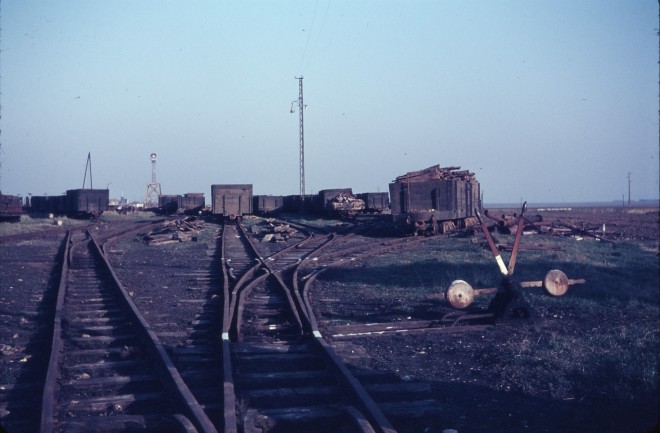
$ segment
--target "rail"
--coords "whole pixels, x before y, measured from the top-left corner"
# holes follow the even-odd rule
[[[174,423],[186,431],[204,432],[211,433],[217,431],[188,389],[157,338],[132,301],[120,282],[98,243],[89,231],[86,231],[87,238],[73,243],[71,236],[68,237],[65,257],[62,266],[62,271],[58,293],[50,361],[43,394],[40,433],[51,433],[59,421],[56,410],[56,396],[58,389],[58,378],[61,374],[65,349],[65,344],[63,323],[66,315],[66,296],[74,297],[75,292],[71,282],[70,271],[74,247],[90,249],[94,268],[104,269],[99,273],[108,273],[103,282],[95,283],[89,282],[85,285],[99,286],[101,291],[107,285],[113,291],[112,295],[100,291],[98,297],[103,298],[107,295],[118,301],[122,308],[136,324],[136,332],[141,335],[141,341],[151,355],[150,360],[159,371],[158,376],[175,398],[178,409],[174,414],[164,414],[168,422]],[[113,399],[99,398],[88,404],[95,407]],[[115,412],[123,413],[123,407],[118,403],[114,406]],[[104,416],[104,422],[111,423],[112,416]],[[102,349],[95,349],[103,354]],[[95,383],[92,379],[87,383]],[[183,413],[177,415],[179,409]],[[70,316],[69,323],[74,318]],[[84,400],[80,404],[85,405]]]

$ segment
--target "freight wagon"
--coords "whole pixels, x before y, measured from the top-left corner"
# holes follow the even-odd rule
[[[65,215],[67,214],[66,203],[66,195],[62,195],[58,196],[32,196],[29,201],[29,212],[33,214],[42,214]]]
[[[247,214],[252,214],[252,209],[253,189],[252,184],[216,184],[212,186],[212,214],[231,219],[235,219]]]
[[[253,210],[255,214],[264,215],[273,213],[284,212],[284,196],[260,195],[255,195],[253,198]]]
[[[183,210],[185,212],[202,210],[205,206],[205,198],[203,193],[187,193],[182,196],[180,194],[178,197],[178,208]]]
[[[104,211],[108,210],[109,202],[109,189],[75,189],[66,191],[66,208],[68,216],[77,217],[96,217],[101,215]]]
[[[23,202],[21,196],[9,195],[5,195],[0,192],[0,221],[18,221],[23,213]]]
[[[357,194],[357,197],[364,201],[365,207],[365,211],[371,213],[381,213],[389,209],[390,205],[389,194],[386,192],[377,192],[375,193],[361,193]]]
[[[178,206],[178,195],[158,195],[158,213],[167,214],[172,214],[177,212]]]
[[[319,198],[318,194],[308,194],[301,197],[300,195],[291,195],[283,197],[283,202],[284,212],[291,213],[303,212],[310,213],[317,213],[319,209]]]
[[[452,167],[442,168],[438,165],[422,170],[408,173],[398,177],[389,186],[390,191],[391,209],[394,223],[405,230],[416,234],[432,234],[445,233],[455,228],[464,228],[477,223],[475,209],[481,209],[480,186],[473,174],[468,171],[458,171],[461,167]]]

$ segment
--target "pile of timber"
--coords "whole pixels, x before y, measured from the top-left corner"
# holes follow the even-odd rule
[[[296,229],[287,224],[279,222],[275,222],[274,220],[267,220],[265,223],[263,228],[258,229],[254,226],[252,226],[252,231],[254,232],[258,231],[258,235],[261,236],[261,242],[281,242],[286,241],[294,235],[297,231]]]
[[[460,166],[442,167],[439,165],[435,165],[422,170],[409,172],[396,178],[395,182],[423,182],[437,180],[459,180],[468,181],[474,179],[475,175],[467,170],[460,171]]]
[[[171,243],[188,241],[192,240],[196,242],[198,233],[203,229],[203,223],[196,221],[196,217],[189,217],[170,221],[146,234],[141,235],[144,242],[151,245],[161,245]]]
[[[351,194],[345,193],[341,193],[327,202],[327,207],[335,211],[355,211],[364,210],[365,206],[365,201]]]

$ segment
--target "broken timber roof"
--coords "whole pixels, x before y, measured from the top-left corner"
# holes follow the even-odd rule
[[[440,165],[435,165],[422,170],[409,172],[396,178],[395,182],[400,182],[404,181],[409,182],[422,182],[434,180],[470,180],[474,179],[474,174],[466,170],[460,171],[460,166],[440,167]]]

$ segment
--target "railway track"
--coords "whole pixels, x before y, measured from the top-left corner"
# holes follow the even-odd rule
[[[215,431],[169,359],[155,335],[129,298],[95,240],[87,232],[86,236],[74,236],[67,248],[57,300],[50,361],[42,401],[41,432],[154,430],[189,431]]]
[[[310,233],[306,239],[267,257],[263,258],[238,225],[239,234],[224,237],[225,263],[236,261],[227,255],[232,251],[243,255],[251,250],[253,260],[260,262],[244,271],[253,277],[239,279],[226,290],[232,294],[227,311],[229,315],[223,335],[231,364],[226,373],[225,384],[232,392],[224,394],[226,403],[233,401],[233,407],[236,411],[236,425],[225,425],[225,431],[257,432],[264,431],[300,432],[304,431],[389,432],[395,431],[367,393],[310,325],[310,318],[299,295],[284,280],[287,272],[333,241],[336,237],[330,234]],[[233,410],[228,404],[226,412]]]
[[[45,389],[40,402],[22,403],[28,410],[43,409],[41,426],[26,424],[22,431],[146,431],[150,430],[214,432],[308,431],[395,432],[394,425],[425,412],[435,402],[424,398],[430,391],[421,384],[403,383],[385,375],[356,371],[347,366],[322,336],[313,313],[310,292],[311,283],[326,268],[353,262],[411,241],[383,241],[298,227],[298,235],[284,243],[258,244],[237,224],[207,227],[213,233],[203,249],[193,242],[176,247],[122,246],[116,236],[126,238],[140,228],[127,226],[94,231],[94,235],[78,233],[62,245],[61,279],[50,295],[54,306],[47,308],[57,320],[45,328],[55,335],[49,369],[32,389]],[[11,414],[19,417],[17,390],[13,390]],[[151,288],[151,275],[162,274]]]

